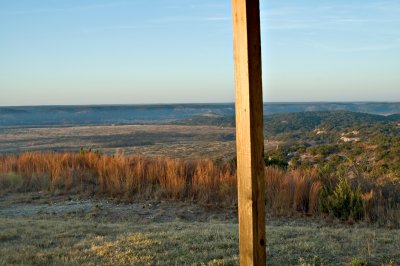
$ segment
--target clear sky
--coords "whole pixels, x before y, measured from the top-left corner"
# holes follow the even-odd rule
[[[0,105],[77,104],[112,104],[202,102],[234,102],[231,9],[231,0],[0,0]],[[400,101],[400,1],[368,0],[301,0],[261,0],[264,101]]]

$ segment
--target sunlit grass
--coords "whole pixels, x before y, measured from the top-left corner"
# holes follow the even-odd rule
[[[91,152],[80,153],[24,153],[13,156],[0,156],[0,191],[12,189],[9,176],[16,180],[21,180],[22,184],[19,189],[23,191],[49,191],[53,193],[74,194],[82,194],[117,197],[123,200],[144,199],[170,199],[184,201],[193,201],[197,203],[227,206],[237,206],[237,188],[236,167],[234,161],[224,161],[216,162],[209,159],[185,160],[162,157],[126,156],[118,154],[113,156],[98,154]],[[321,184],[315,171],[306,171],[300,170],[285,172],[276,168],[268,167],[265,172],[267,203],[268,207],[280,214],[285,213],[300,212],[313,214],[317,210],[319,193],[321,189]],[[2,178],[2,174],[8,178]]]
[[[24,153],[17,155],[0,155],[0,191],[20,192],[35,191],[47,191],[55,194],[112,197],[122,201],[131,202],[137,200],[171,200],[193,202],[205,205],[221,206],[231,208],[237,207],[236,168],[234,161],[215,161],[208,159],[187,160],[164,157],[148,157],[133,155],[116,154],[112,156],[100,154],[83,150],[82,154],[76,153]],[[327,213],[338,216],[332,209],[331,204],[325,204],[323,209],[321,202],[325,202],[330,193],[320,193],[328,187],[335,186],[335,178],[322,175],[316,168],[304,169],[299,168],[286,171],[275,167],[266,167],[265,172],[265,184],[266,206],[269,212],[275,215],[323,215]],[[359,219],[385,226],[400,228],[400,206],[398,194],[400,188],[398,183],[389,183],[380,185],[369,179],[361,179],[357,181],[364,190],[360,196],[362,202],[359,207],[359,216],[347,218],[353,221]],[[344,213],[350,212],[344,208]]]

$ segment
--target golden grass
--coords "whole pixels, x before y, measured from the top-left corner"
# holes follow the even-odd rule
[[[159,199],[189,201],[208,205],[236,207],[237,203],[236,181],[236,169],[234,164],[229,162],[216,162],[209,159],[186,160],[163,157],[148,157],[133,155],[124,155],[119,153],[112,156],[86,152],[82,154],[74,153],[23,153],[19,155],[6,155],[0,156],[0,191],[49,191],[57,195],[62,194],[75,194],[114,197],[124,201]],[[276,215],[291,215],[297,213],[313,215],[319,213],[320,197],[326,178],[320,178],[320,173],[314,169],[303,170],[299,169],[285,171],[269,166],[265,171],[265,184],[266,206],[269,213]],[[400,219],[400,209],[399,186],[391,183],[383,184],[376,184],[371,180],[358,180],[366,190],[362,196],[364,213],[367,221],[376,222],[382,226],[398,227]]]
[[[189,160],[173,159],[162,157],[153,158],[133,155],[126,156],[119,154],[113,156],[103,155],[88,152],[83,154],[69,153],[23,153],[19,155],[0,156],[0,189],[5,190],[33,191],[46,190],[56,193],[77,193],[93,195],[107,195],[127,200],[142,199],[164,199],[187,200],[205,204],[232,206],[237,205],[236,178],[236,169],[232,163],[224,162],[215,162],[209,159]],[[266,205],[280,214],[290,212],[314,213],[318,206],[318,197],[321,187],[316,171],[303,171],[299,170],[287,172],[274,168],[266,168],[265,174],[266,190]],[[9,183],[10,176],[20,181]]]
[[[277,168],[267,167],[265,173],[266,203],[269,208],[277,214],[286,214],[290,211],[294,211],[312,214],[317,211],[319,202],[318,200],[322,185],[320,181],[318,181],[318,174],[316,171],[296,170],[285,172]]]

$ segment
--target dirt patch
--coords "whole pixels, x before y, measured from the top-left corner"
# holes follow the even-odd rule
[[[91,219],[110,222],[123,221],[129,221],[135,223],[158,223],[176,221],[176,220],[196,222],[219,221],[224,221],[237,222],[237,212],[235,208],[220,208],[203,206],[192,203],[169,201],[147,201],[128,203],[117,202],[113,199],[84,198],[69,196],[53,196],[41,192],[37,193],[15,194],[9,194],[1,196],[0,211],[0,217],[7,218],[16,218],[27,217],[44,218],[48,216],[55,217],[75,217]]]

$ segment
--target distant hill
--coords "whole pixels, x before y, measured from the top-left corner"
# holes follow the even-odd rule
[[[365,113],[384,115],[388,115],[400,113],[400,103],[370,102],[340,102],[336,103],[332,102],[312,102],[308,103],[268,103],[264,105],[264,111],[266,114],[281,113],[308,112],[306,111],[340,111],[338,110],[347,111]]]
[[[373,114],[345,111],[319,111],[315,112],[281,113],[272,114],[264,116],[264,126],[266,136],[273,136],[279,134],[291,134],[292,139],[294,133],[301,134],[304,138],[304,134],[311,132],[318,128],[322,131],[325,131],[329,134],[335,132],[337,133],[343,130],[353,128],[353,129],[368,128],[375,126],[389,125],[391,123],[396,122],[400,122],[400,115],[398,114],[386,116]],[[233,115],[230,116],[211,117],[197,116],[175,122],[176,124],[195,125],[235,126],[235,119]]]
[[[400,116],[396,115],[387,116],[347,111],[319,111],[317,112],[306,112],[282,114],[274,114],[266,117],[264,122],[267,131],[275,134],[280,133],[299,130],[306,131],[310,131],[320,126],[326,130],[330,130],[339,127],[356,127],[367,124],[369,125],[377,123],[386,123],[394,121]]]
[[[0,126],[43,126],[115,124],[141,124],[164,123],[209,124],[234,126],[234,103],[228,103],[226,104],[170,104],[148,105],[108,105],[86,106],[56,106],[14,107],[0,107]],[[274,114],[280,114],[299,113],[298,117],[294,114],[291,115],[297,122],[291,125],[302,124],[301,120],[307,121],[312,124],[316,124],[327,118],[327,113],[323,112],[336,111],[365,113],[372,114],[361,119],[381,120],[385,118],[380,117],[375,117],[371,115],[384,115],[389,119],[398,119],[400,116],[400,103],[266,103],[264,106],[264,114],[268,115],[272,115],[270,123],[274,123],[274,119],[285,119],[279,116],[274,118]],[[353,122],[358,120],[355,117],[349,118],[350,113],[338,113],[335,118],[341,123],[349,119]],[[283,123],[280,127],[284,128]]]
[[[0,107],[0,126],[19,126],[82,125],[111,124],[140,124],[163,123],[180,120],[194,116],[207,114],[226,115],[235,113],[233,104],[171,104],[169,105],[112,105],[90,106],[52,106],[18,107]]]

